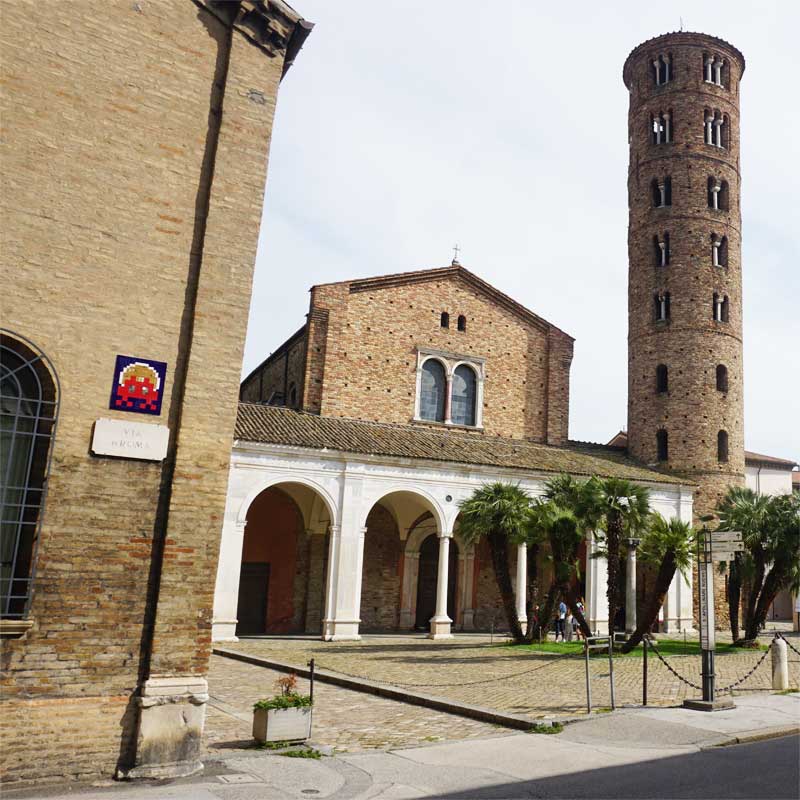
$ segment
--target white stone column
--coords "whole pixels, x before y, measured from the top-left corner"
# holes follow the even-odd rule
[[[523,543],[518,545],[517,550],[516,581],[516,604],[517,616],[520,623],[524,628],[527,623],[526,596],[527,580],[527,545]]]
[[[719,181],[715,181],[711,188],[712,196],[712,208],[715,210],[719,210],[719,193],[721,190],[721,184]]]
[[[657,86],[660,85],[660,61],[657,59],[652,62],[655,70],[655,82]]]
[[[666,266],[666,240],[657,242],[660,249],[660,266]]]
[[[658,181],[658,187],[660,199],[659,207],[665,207],[666,203],[666,184],[662,181]]]
[[[715,238],[712,242],[712,266],[720,266],[720,262],[719,255],[721,245],[721,241]]]
[[[723,119],[720,117],[715,119],[713,124],[715,128],[714,135],[714,143],[716,147],[722,147],[722,132]]]
[[[409,630],[414,628],[415,620],[416,600],[419,564],[419,552],[408,552],[404,552],[404,561],[401,606],[399,618],[399,628]]]
[[[364,537],[366,529],[362,527],[332,526],[329,547],[329,570],[326,595],[326,610],[323,622],[323,639],[330,641],[353,640],[360,640],[359,629]]]
[[[626,612],[625,629],[626,633],[632,633],[636,630],[637,622],[637,594],[636,571],[636,549],[640,542],[638,539],[627,539],[626,585],[625,606]]]
[[[473,587],[474,575],[474,560],[475,556],[473,547],[469,546],[464,554],[463,559],[462,584],[461,586],[462,594],[462,630],[474,630],[474,616],[475,612],[474,605]]]
[[[451,627],[452,622],[447,613],[447,606],[449,571],[449,546],[452,533],[442,533],[439,537],[439,556],[438,563],[436,605],[435,615],[430,621],[430,629],[429,638],[436,639],[452,638]]]
[[[664,127],[664,139],[665,143],[671,143],[671,115],[669,111],[663,113]]]
[[[586,574],[587,578],[586,597],[586,616],[588,625],[593,632],[604,635],[609,634],[607,588],[608,579],[607,560],[601,557],[597,558],[591,557],[597,550],[594,534],[590,534],[587,543],[587,555]]]
[[[722,86],[722,69],[724,62],[724,60],[720,58],[714,60],[714,72],[715,74],[714,81],[718,86]]]
[[[239,523],[234,519],[226,519],[223,525],[215,588],[212,627],[212,641],[239,641],[236,635],[238,599],[244,534],[246,522]]]
[[[705,81],[711,84],[712,80],[712,65],[714,61],[713,57],[707,56],[705,59]]]
[[[453,376],[448,365],[446,376],[445,390],[446,392],[444,408],[445,424],[452,425],[452,382]]]
[[[706,131],[705,140],[707,144],[713,144],[713,135],[712,128],[714,121],[714,116],[705,116],[705,125]]]

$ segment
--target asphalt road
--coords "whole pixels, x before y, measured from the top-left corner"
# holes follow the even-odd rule
[[[732,800],[740,798],[764,800],[797,799],[800,795],[800,736],[789,736],[759,742],[721,747],[669,758],[641,762],[623,767],[596,769],[541,779],[508,783],[456,793],[438,795],[442,798],[514,800],[525,798],[560,799],[574,798],[613,799],[687,798],[707,800]]]

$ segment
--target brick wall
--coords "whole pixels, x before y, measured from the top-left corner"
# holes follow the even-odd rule
[[[32,340],[50,357],[61,383],[61,408],[31,612],[33,627],[23,638],[3,641],[3,716],[26,723],[6,730],[5,778],[10,781],[111,774],[118,762],[129,762],[135,719],[128,702],[147,673],[205,675],[209,653],[213,582],[223,509],[241,361],[275,99],[283,62],[281,52],[272,58],[190,2],[172,4],[113,2],[97,7],[19,2],[4,9],[2,37],[4,138],[1,200],[4,214],[4,326]],[[100,417],[132,418],[107,408],[116,353],[167,361],[166,395],[159,420],[172,429],[171,460],[163,464],[93,457],[88,453],[93,422]],[[161,582],[151,671],[140,648],[155,584]],[[166,529],[163,574],[151,567],[158,540]],[[81,743],[65,735],[80,718]],[[41,759],[45,739],[49,758]]]
[[[283,344],[249,375],[242,383],[240,395],[241,400],[255,403],[264,402],[293,407],[299,407],[303,382],[306,350],[306,331],[305,326]],[[292,391],[294,390],[294,402]]]
[[[400,562],[402,555],[402,544],[396,522],[388,510],[380,504],[376,504],[368,515],[364,544],[361,604],[360,616],[362,621],[360,628],[362,632],[396,629],[399,619],[400,585]]]
[[[320,285],[312,290],[307,342],[303,407],[313,413],[403,424],[412,421],[414,413],[418,348],[427,348],[486,360],[483,423],[486,433],[562,444],[568,436],[569,372],[572,355],[572,338],[542,321],[534,323],[450,270],[439,278],[399,280],[365,289],[363,282]],[[439,322],[443,311],[450,313],[450,328],[442,328]],[[457,331],[457,316],[466,316],[466,331]]]

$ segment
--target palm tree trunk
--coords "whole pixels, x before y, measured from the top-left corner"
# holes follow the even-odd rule
[[[558,587],[554,581],[549,589],[544,602],[541,607],[537,623],[532,632],[531,641],[539,639],[543,631],[544,635],[542,638],[546,638],[550,623],[553,616],[559,595]]]
[[[753,621],[759,597],[763,589],[766,570],[766,564],[763,551],[760,547],[753,549],[752,556],[755,563],[755,569],[754,574],[750,580],[749,590],[747,595],[744,612],[743,625],[745,629],[745,640],[750,639],[748,632],[754,629]]]
[[[778,593],[788,581],[789,571],[786,564],[777,561],[769,571],[764,581],[752,616],[745,630],[745,640],[749,642],[755,641],[765,625],[767,614]]]
[[[649,631],[658,616],[659,609],[662,607],[676,571],[674,552],[668,550],[662,561],[654,584],[653,593],[645,607],[645,611],[638,622],[637,628],[628,640],[622,645],[622,652],[627,653],[634,649],[641,641],[645,633]]]
[[[607,593],[609,621],[609,634],[613,636],[615,620],[619,604],[619,582],[620,578],[619,567],[619,559],[622,519],[618,512],[609,515],[606,534],[608,559],[607,566]]]
[[[516,643],[524,643],[524,636],[517,615],[515,599],[510,574],[508,558],[507,539],[502,533],[491,532],[488,537],[494,572],[511,635]]]
[[[737,642],[740,633],[739,620],[741,597],[741,573],[740,556],[737,554],[734,561],[730,562],[729,569],[728,592],[728,603],[732,640]]]

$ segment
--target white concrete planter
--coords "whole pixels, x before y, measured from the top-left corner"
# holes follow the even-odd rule
[[[303,742],[311,736],[312,710],[311,706],[280,709],[258,709],[254,711],[253,730],[253,737],[260,743],[282,741]]]

